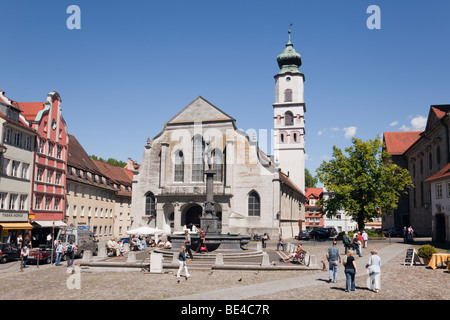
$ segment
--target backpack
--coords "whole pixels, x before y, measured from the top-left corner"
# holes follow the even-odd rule
[[[66,251],[67,254],[72,254],[73,252],[73,246],[71,245],[69,245]]]
[[[350,244],[351,242],[351,240],[349,236],[348,235],[344,235],[343,238],[343,243],[346,244]]]

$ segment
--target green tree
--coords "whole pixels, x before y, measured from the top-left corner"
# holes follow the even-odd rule
[[[109,158],[106,160],[100,157],[99,159],[96,155],[91,155],[90,157],[95,160],[96,160],[113,165],[121,167],[125,167],[127,163],[113,158]]]
[[[318,182],[318,177],[316,176],[312,176],[308,169],[305,168],[305,186],[309,188],[315,188]]]
[[[337,210],[344,210],[357,221],[359,230],[364,229],[365,222],[373,221],[373,218],[380,217],[381,212],[389,214],[398,207],[398,201],[402,193],[407,193],[407,189],[413,185],[409,172],[393,163],[389,153],[383,149],[382,139],[378,138],[364,142],[360,139],[353,138],[351,147],[345,149],[347,155],[334,145],[332,158],[329,162],[324,161],[316,171],[320,180],[326,189],[333,192],[334,196],[323,202],[325,212],[329,217],[337,214]]]

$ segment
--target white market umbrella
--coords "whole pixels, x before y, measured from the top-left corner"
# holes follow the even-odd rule
[[[165,232],[162,230],[157,228],[153,228],[146,226],[144,226],[134,229],[129,230],[125,233],[132,235],[155,235],[163,234]]]

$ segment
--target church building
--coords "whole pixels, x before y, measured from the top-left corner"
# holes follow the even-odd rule
[[[294,237],[304,228],[305,212],[305,195],[304,176],[305,166],[304,119],[305,107],[303,91],[304,76],[299,70],[301,58],[292,45],[289,33],[289,40],[284,50],[277,58],[280,71],[275,75],[274,132],[273,140],[274,156],[268,156],[258,147],[258,143],[242,131],[237,128],[235,119],[202,97],[198,97],[172,118],[166,122],[162,131],[152,139],[148,139],[138,174],[134,175],[132,191],[132,204],[133,228],[146,225],[159,228],[168,233],[180,233],[187,229],[194,229],[200,227],[200,218],[204,214],[206,198],[205,170],[214,170],[213,194],[214,200],[214,211],[219,220],[218,225],[222,234],[236,234],[247,235],[269,233],[273,238],[281,234],[285,237]]]

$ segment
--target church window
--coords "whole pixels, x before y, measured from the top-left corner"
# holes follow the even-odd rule
[[[433,153],[429,152],[429,168],[431,171],[433,163],[432,162],[432,154]]]
[[[436,159],[438,164],[440,164],[441,160],[441,153],[440,146],[438,146],[436,152]]]
[[[156,215],[156,204],[154,195],[152,193],[148,193],[146,196],[145,213],[145,215]]]
[[[182,151],[180,150],[178,150],[175,154],[175,164],[174,177],[174,181],[181,182],[185,181],[184,180],[184,156]]]
[[[223,160],[222,153],[219,149],[215,149],[214,151],[213,149],[213,163],[212,170],[215,170],[214,181],[222,181],[223,173]]]
[[[193,155],[192,176],[192,181],[203,181],[204,171],[204,163],[203,154],[205,146],[204,142],[201,136],[195,136],[193,140]]]
[[[297,133],[293,133],[293,142],[297,142],[298,137]]]
[[[248,201],[248,215],[251,216],[260,216],[260,198],[257,192],[253,191],[249,194]]]
[[[292,90],[290,89],[286,89],[284,92],[284,97],[285,102],[292,102]]]
[[[284,133],[280,133],[280,143],[284,143],[285,139],[285,134]]]
[[[285,126],[292,126],[293,124],[293,120],[294,118],[292,112],[288,111],[285,114]]]

